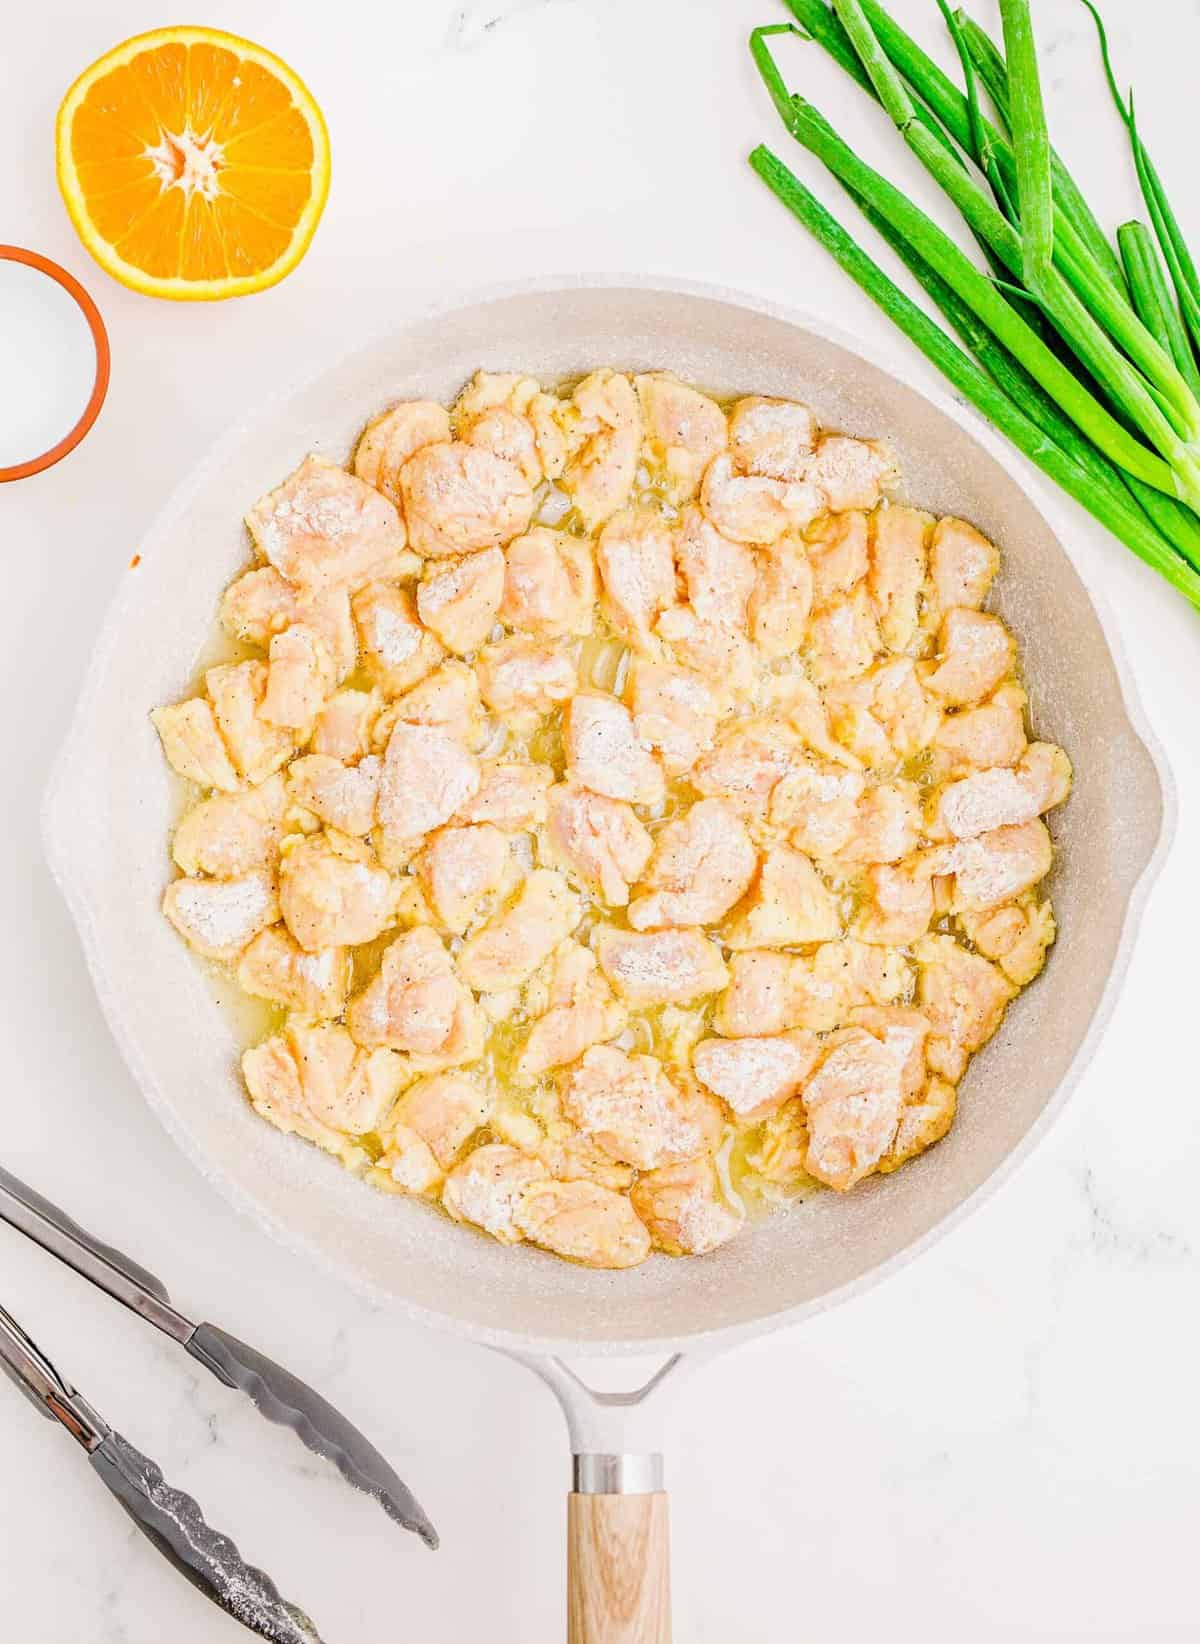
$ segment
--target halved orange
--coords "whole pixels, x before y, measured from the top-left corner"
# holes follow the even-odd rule
[[[319,108],[298,75],[273,54],[245,39],[213,29],[176,26],[133,37],[92,64],[72,85],[59,110],[56,132],[57,177],[69,213],[84,244],[102,267],[125,285],[150,295],[181,300],[213,300],[257,292],[279,281],[296,266],[312,239],[328,193],[330,166],[328,134]]]

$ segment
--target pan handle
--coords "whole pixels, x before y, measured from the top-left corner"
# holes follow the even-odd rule
[[[668,1376],[684,1362],[682,1354],[667,1360],[646,1383],[633,1391],[614,1393],[594,1390],[564,1360],[519,1357],[552,1388],[566,1417],[573,1454],[573,1488],[567,1499],[567,1644],[671,1644],[668,1499],[663,1487],[663,1458],[657,1447],[657,1393]]]

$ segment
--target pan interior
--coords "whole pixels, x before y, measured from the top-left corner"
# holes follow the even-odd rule
[[[1118,955],[1128,901],[1161,833],[1163,798],[1154,762],[1130,721],[1117,669],[1089,597],[1049,526],[1002,464],[954,417],[840,343],[761,306],[693,290],[589,284],[511,293],[422,319],[338,365],[222,443],[155,527],[110,616],[47,809],[50,855],[79,920],[102,1000],[134,1073],[160,1116],[205,1172],[244,1208],[363,1288],[442,1324],[503,1340],[629,1350],[733,1331],[817,1305],[919,1241],[976,1191],[1038,1124],[1085,1041]],[[345,460],[365,418],[399,397],[450,399],[476,368],[520,369],[554,382],[605,362],[623,369],[668,368],[722,396],[753,391],[808,401],[825,425],[893,442],[903,468],[905,497],[938,513],[962,513],[998,542],[1005,556],[994,605],[1017,635],[1038,732],[1065,746],[1076,765],[1074,797],[1052,822],[1060,855],[1050,884],[1060,933],[1043,976],[1017,999],[996,1039],[970,1064],[955,1128],[930,1154],[843,1197],[828,1193],[768,1220],[703,1260],[653,1259],[630,1273],[591,1273],[527,1248],[509,1249],[457,1226],[423,1204],[370,1191],[313,1148],[281,1136],[252,1114],[240,1088],[231,1023],[157,906],[170,869],[163,851],[175,803],[147,710],[186,689],[222,589],[248,557],[240,514],[311,449]]]

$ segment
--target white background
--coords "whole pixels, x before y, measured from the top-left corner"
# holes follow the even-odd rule
[[[181,1304],[247,1337],[321,1387],[376,1439],[415,1486],[444,1535],[434,1558],[154,1335],[7,1232],[0,1239],[0,1295],[92,1398],[312,1613],[330,1643],[545,1644],[562,1636],[563,1431],[550,1397],[524,1370],[481,1350],[414,1330],[359,1302],[236,1217],[169,1144],[116,1056],[39,848],[38,800],[109,593],[167,492],[232,419],[282,383],[447,293],[496,279],[601,268],[714,279],[817,308],[873,340],[889,330],[748,172],[743,157],[763,137],[787,150],[743,48],[747,28],[781,10],[773,0],[279,0],[211,0],[191,18],[248,34],[290,59],[324,106],[333,138],[335,181],[308,260],[275,291],[219,307],[161,304],[120,290],[94,267],[73,236],[54,187],[52,132],[56,104],[76,72],[123,36],[172,20],[150,2],[39,3],[9,9],[0,64],[0,236],[50,253],[91,285],[112,333],[113,389],[97,430],[55,471],[0,491],[4,839],[0,859],[0,1158],[166,1277]],[[1002,1194],[918,1265],[841,1311],[717,1361],[681,1388],[670,1437],[677,1637],[688,1644],[768,1640],[1172,1641],[1196,1638],[1200,1225],[1196,1072],[1200,633],[1197,616],[1077,512],[1071,546],[1089,583],[1115,606],[1147,711],[1172,758],[1183,805],[1177,846],[1149,909],[1117,1019],[1064,1121]],[[231,1644],[240,1631],[173,1576],[127,1525],[68,1440],[0,1384],[0,1635],[28,1644]],[[1194,240],[1200,237],[1194,146],[1200,13],[1194,0],[1108,0],[1115,49]],[[1104,101],[1087,16],[1072,0],[1034,0],[1055,134],[1097,207],[1113,227],[1137,205],[1129,165]],[[795,45],[793,76],[866,153],[925,200],[923,179],[879,117],[814,48]],[[932,0],[892,0],[895,12],[948,61]]]

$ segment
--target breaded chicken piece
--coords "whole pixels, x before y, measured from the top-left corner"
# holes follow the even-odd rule
[[[350,958],[346,948],[328,948],[310,953],[301,948],[283,925],[273,925],[259,933],[243,952],[237,968],[237,983],[248,994],[284,1005],[302,1015],[314,1017],[332,1017],[340,1015],[345,1006],[350,978]]]
[[[514,1222],[528,1239],[562,1257],[592,1268],[621,1269],[637,1265],[650,1254],[650,1237],[626,1196],[587,1180],[561,1181],[543,1180],[532,1185],[520,1198],[514,1210]]]
[[[881,641],[871,602],[864,586],[859,586],[854,592],[837,599],[815,612],[809,622],[807,644],[807,661],[810,676],[820,686],[856,679],[871,667],[881,647]]]
[[[503,592],[498,620],[518,633],[544,638],[583,637],[593,630],[597,590],[596,570],[591,545],[561,531],[538,525],[509,544],[505,557]]]
[[[496,623],[505,581],[505,557],[499,548],[491,548],[449,561],[439,561],[435,568],[428,568],[417,587],[417,609],[421,620],[438,638],[447,649],[459,655],[474,652],[488,637]]]
[[[1055,941],[1056,925],[1049,900],[1038,903],[1033,896],[1025,896],[1019,901],[979,913],[965,913],[960,916],[960,923],[965,934],[983,956],[995,961],[1011,982],[1020,988],[1033,980],[1043,967],[1047,949]]]
[[[287,927],[300,946],[310,953],[336,946],[352,946],[373,940],[393,922],[397,889],[389,874],[377,863],[368,847],[358,841],[323,833],[299,839],[283,856],[280,872],[279,902]]]
[[[311,753],[333,758],[347,765],[356,763],[370,752],[372,741],[372,731],[383,704],[378,692],[345,688],[336,692],[317,716],[309,746]]]
[[[919,1096],[905,1103],[901,1111],[896,1133],[890,1149],[877,1167],[881,1174],[890,1173],[940,1140],[950,1130],[956,1112],[957,1094],[953,1084],[935,1075],[930,1077]]]
[[[867,585],[877,614],[881,638],[889,651],[904,652],[918,634],[921,595],[927,575],[928,547],[934,517],[918,509],[894,504],[873,510],[868,519],[870,568]]]
[[[937,790],[930,801],[929,817],[937,836],[968,840],[993,829],[1021,824],[1064,802],[1070,792],[1072,769],[1065,752],[1054,744],[1037,742],[1028,746],[1013,767],[996,767],[968,775]]]
[[[675,545],[676,563],[684,584],[687,602],[700,620],[744,632],[747,625],[747,606],[757,581],[757,562],[753,550],[722,535],[710,522],[699,507],[692,505],[683,510]]]
[[[236,957],[260,931],[278,919],[280,910],[273,873],[259,868],[230,879],[177,878],[167,887],[162,904],[164,915],[195,951],[208,958],[227,961]]]
[[[172,840],[172,857],[186,875],[206,874],[216,878],[232,879],[257,868],[273,869],[277,863],[286,799],[284,776],[275,773],[261,784],[232,794],[216,794],[192,807],[179,824]]]
[[[676,504],[694,496],[707,463],[726,445],[727,431],[725,414],[716,402],[664,370],[635,376],[634,383],[644,423],[644,451],[652,471],[661,477],[665,494]]]
[[[246,515],[246,523],[259,554],[288,581],[311,593],[337,586],[355,587],[375,576],[385,575],[405,546],[405,525],[393,503],[356,476],[321,457],[310,454],[280,487],[257,502]]]
[[[667,645],[670,654],[676,662],[707,679],[710,683],[739,697],[750,697],[754,688],[755,653],[745,634],[724,624],[704,621],[687,604],[678,604],[664,611],[655,625],[655,637]]]
[[[689,771],[699,757],[712,746],[717,724],[729,701],[723,691],[692,671],[635,655],[629,669],[626,692],[638,742],[659,755],[667,775],[677,776]]]
[[[377,812],[379,823],[398,839],[416,840],[447,822],[480,790],[480,764],[454,737],[441,727],[411,724],[400,719],[393,727],[387,745],[379,785]]]
[[[600,925],[592,942],[601,967],[619,995],[634,1007],[662,1003],[689,1004],[726,986],[729,974],[717,946],[696,929],[666,930],[643,934],[623,931],[613,926]]]
[[[790,772],[803,743],[797,729],[781,716],[766,715],[733,722],[718,735],[714,748],[700,757],[693,768],[689,779],[701,795],[725,800],[747,818],[766,814],[776,785]]]
[[[266,690],[259,708],[259,716],[270,724],[297,731],[307,731],[334,692],[337,682],[337,669],[320,633],[305,624],[297,622],[270,640]]]
[[[668,1165],[641,1175],[628,1196],[633,1209],[648,1231],[655,1248],[671,1255],[704,1255],[735,1237],[744,1224],[744,1214],[729,1203],[723,1195],[712,1158],[704,1156]]]
[[[883,491],[896,482],[897,471],[893,455],[884,443],[837,434],[824,434],[818,438],[814,455],[805,470],[805,481],[821,493],[825,507],[834,512],[856,509],[871,510],[879,503]]]
[[[933,1029],[927,1049],[929,1067],[952,1083],[957,1083],[965,1070],[968,1058],[994,1034],[1016,989],[1001,970],[980,955],[970,953],[949,935],[927,935],[913,949],[919,972],[918,1005]]]
[[[947,706],[962,706],[977,703],[988,697],[1013,670],[1015,663],[1015,647],[1012,637],[997,617],[957,606],[947,612],[939,631],[937,660],[924,668],[924,686]]]
[[[881,864],[869,866],[866,875],[867,901],[854,923],[854,934],[861,941],[886,946],[909,946],[927,932],[934,915],[934,897],[931,874],[918,863],[912,864],[901,863],[897,866]]]
[[[533,512],[533,493],[529,482],[517,466],[488,450],[457,441],[427,445],[415,453],[400,469],[399,484],[411,548],[424,558],[460,555],[503,546],[528,528]]]
[[[936,522],[930,539],[929,570],[931,589],[930,610],[939,617],[953,608],[962,607],[978,610],[986,596],[998,570],[1000,557],[997,549],[970,524],[956,517],[947,517]]]
[[[712,459],[704,473],[700,496],[701,507],[712,525],[724,536],[736,542],[759,545],[774,544],[785,532],[804,529],[822,509],[823,501],[820,491],[806,480],[786,481],[734,472],[732,456],[722,452]]]
[[[828,941],[841,935],[841,920],[836,899],[822,880],[810,858],[786,845],[774,845],[765,855],[758,878],[743,909],[725,933],[728,946],[740,950]]]
[[[211,703],[203,698],[192,698],[185,701],[152,710],[150,717],[159,735],[166,759],[179,775],[203,788],[231,792],[240,786],[239,777],[221,735]]]
[[[757,852],[736,810],[720,799],[704,799],[696,803],[684,815],[666,824],[654,840],[654,853],[645,872],[641,894],[629,905],[628,920],[633,929],[710,924],[720,919],[746,894],[758,866]]]
[[[357,476],[380,492],[398,507],[401,503],[399,472],[412,455],[427,445],[448,443],[451,438],[450,417],[444,406],[433,401],[414,400],[402,402],[377,415],[368,422],[355,449],[353,465]]]
[[[766,1037],[710,1038],[702,1040],[694,1049],[692,1064],[697,1078],[708,1090],[722,1099],[740,1122],[756,1122],[797,1094],[822,1052],[817,1036],[802,1029]]]
[[[888,769],[922,752],[937,736],[944,716],[940,704],[926,692],[912,658],[899,656],[873,666],[857,678],[830,685],[825,692],[830,728],[840,744],[863,764],[878,769]]]
[[[364,667],[371,678],[386,695],[393,696],[409,690],[437,667],[444,654],[441,644],[420,622],[414,597],[410,590],[394,583],[370,583],[356,592],[351,601]]]
[[[467,984],[478,991],[495,992],[519,986],[528,980],[554,949],[575,928],[581,913],[579,900],[559,873],[539,868],[525,876],[514,899],[466,941],[458,957],[459,972]]]
[[[269,723],[263,716],[268,680],[268,668],[258,660],[209,668],[205,675],[205,685],[221,735],[239,773],[250,783],[259,784],[285,763],[294,752],[296,739],[288,729]]]
[[[747,611],[750,636],[759,652],[768,660],[795,654],[803,642],[813,601],[814,578],[805,544],[799,536],[786,534],[756,556],[756,584],[748,600]]]
[[[1013,681],[1000,686],[989,699],[976,707],[962,709],[944,716],[932,742],[933,770],[947,777],[957,777],[975,771],[1016,764],[1028,745],[1024,717],[1026,698],[1024,690]]]
[[[489,913],[511,882],[513,867],[507,836],[492,825],[486,824],[442,827],[432,834],[416,862],[416,874],[429,905],[440,924],[458,935]]]
[[[1002,828],[928,852],[925,860],[936,874],[955,876],[951,906],[954,912],[977,912],[1011,902],[1038,883],[1049,871],[1053,858],[1052,842],[1044,823],[1037,818],[1020,825]]]
[[[591,532],[627,504],[635,479],[642,437],[642,416],[631,380],[605,367],[588,375],[576,387],[558,419],[564,431],[568,455],[561,476],[562,489],[569,495],[586,529]]]
[[[456,813],[453,820],[458,823],[491,823],[508,833],[532,829],[545,821],[548,813],[548,793],[553,783],[553,773],[546,765],[502,760],[483,762],[480,768],[480,784],[478,790]]]
[[[576,664],[571,654],[561,642],[543,641],[518,634],[483,647],[477,657],[475,666],[484,702],[493,713],[515,727],[527,727],[574,695],[578,685]]]
[[[475,750],[487,740],[488,729],[475,670],[466,663],[451,658],[394,701],[376,722],[373,731],[374,745],[385,747],[396,722],[436,727],[445,731],[469,750]]]
[[[643,1171],[698,1155],[719,1133],[720,1119],[709,1099],[673,1083],[655,1056],[629,1054],[610,1046],[596,1045],[586,1051],[576,1066],[566,1071],[560,1081],[561,1098],[567,1115],[607,1156]]]
[[[382,1046],[409,1053],[431,1066],[451,1066],[474,1061],[483,1053],[484,1022],[441,939],[429,926],[418,926],[398,936],[385,950],[377,976],[349,1002],[347,1025],[356,1042],[367,1047]]]
[[[717,1033],[730,1038],[768,1036],[799,1028],[828,1033],[849,1019],[852,1009],[869,1004],[890,1004],[905,994],[911,986],[911,969],[897,951],[871,946],[855,939],[823,943],[810,958],[761,950],[736,953],[731,957],[731,982],[718,1003],[712,1022]]]
[[[519,1083],[530,1083],[546,1070],[575,1062],[588,1048],[616,1036],[624,1027],[627,1013],[614,999],[611,989],[599,971],[595,955],[570,938],[559,945],[544,965],[545,981],[535,978],[530,985],[529,1011],[535,1018],[513,1072]]]
[[[666,792],[663,771],[656,759],[639,741],[631,712],[616,698],[602,692],[581,691],[573,697],[563,712],[563,735],[568,776],[594,792],[615,799],[654,806],[662,802]]]
[[[220,608],[221,625],[233,638],[267,648],[273,636],[300,622],[318,633],[333,662],[339,681],[352,671],[357,661],[357,635],[351,614],[349,590],[339,585],[310,595],[288,581],[271,566],[260,566],[239,576],[225,591]]]
[[[629,900],[629,886],[641,877],[654,847],[652,838],[628,803],[598,794],[570,780],[549,789],[547,822],[542,848],[548,860],[576,874],[587,890],[611,906],[624,906]]]
[[[812,602],[814,610],[820,610],[853,591],[867,575],[870,563],[868,545],[869,537],[867,516],[858,509],[841,514],[826,514],[814,521],[804,535],[812,579]]]
[[[851,835],[836,854],[839,868],[900,861],[917,847],[921,829],[920,793],[915,784],[904,780],[874,785],[864,792],[857,803]]]
[[[794,848],[818,859],[829,859],[849,844],[856,833],[859,808],[867,782],[861,772],[805,757],[796,759],[791,768],[770,793],[769,818],[772,827],[786,833]]]
[[[809,1175],[844,1193],[876,1168],[890,1148],[897,1131],[903,1101],[902,1074],[911,1053],[915,1030],[891,1029],[881,1040],[859,1026],[835,1032],[825,1043],[821,1064],[806,1084],[803,1094],[809,1137],[805,1167]]]
[[[818,430],[816,418],[811,410],[799,402],[755,395],[740,398],[732,408],[729,421],[729,437],[734,466],[738,473],[791,482],[803,480],[813,452]]]
[[[420,1078],[402,1094],[379,1133],[384,1148],[378,1164],[398,1186],[411,1193],[428,1193],[441,1183],[444,1172],[452,1168],[468,1141],[488,1121],[494,1098],[473,1078],[455,1070]]]
[[[651,634],[660,615],[675,603],[677,590],[673,535],[669,523],[657,513],[631,508],[614,514],[599,535],[596,549],[596,561],[602,587],[601,610],[616,633],[637,650],[654,649]]]
[[[375,1131],[408,1077],[402,1058],[387,1050],[369,1052],[358,1048],[344,1028],[334,1023],[316,1024],[292,1016],[283,1031],[243,1054],[242,1067],[252,1105],[263,1118],[285,1133],[294,1133],[353,1163],[363,1163],[365,1156],[351,1145],[351,1139]]]
[[[503,1243],[518,1243],[526,1236],[515,1220],[515,1214],[526,1193],[536,1184],[546,1182],[548,1174],[544,1165],[508,1145],[489,1143],[472,1151],[448,1173],[442,1192],[442,1205],[455,1220],[473,1224]]]

